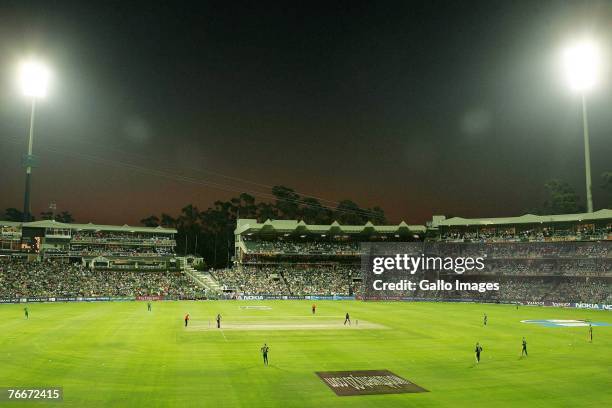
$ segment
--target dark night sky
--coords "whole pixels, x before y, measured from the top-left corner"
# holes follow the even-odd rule
[[[79,222],[133,223],[152,213],[175,212],[189,202],[203,209],[244,189],[266,191],[266,186],[285,184],[301,192],[334,201],[350,198],[365,206],[382,205],[392,222],[424,223],[433,213],[475,217],[519,215],[541,203],[543,182],[555,177],[566,180],[585,196],[580,98],[567,89],[559,73],[558,58],[562,44],[586,32],[599,40],[608,61],[612,61],[612,2],[550,1],[422,2],[305,2],[308,6],[254,2],[165,2],[99,2],[100,8],[81,2],[0,1],[0,208],[22,207],[24,175],[19,160],[25,149],[30,106],[14,86],[16,63],[30,53],[41,55],[53,68],[55,81],[48,97],[38,105],[34,149],[41,161],[33,176],[33,212],[37,215],[55,200],[59,210],[70,210]],[[599,174],[612,168],[612,84],[607,73],[589,99],[595,208],[607,206],[612,200],[599,189]]]

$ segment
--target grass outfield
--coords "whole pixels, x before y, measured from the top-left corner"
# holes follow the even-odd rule
[[[457,406],[529,406],[598,407],[609,406],[612,399],[612,327],[594,327],[594,343],[588,343],[586,327],[551,328],[520,323],[522,319],[584,319],[612,323],[611,312],[581,310],[499,305],[430,303],[368,303],[348,301],[318,301],[317,317],[311,316],[309,301],[265,301],[253,302],[223,301],[187,302],[153,302],[153,311],[148,313],[145,302],[29,304],[30,320],[23,319],[23,305],[0,305],[0,387],[64,386],[64,402],[50,406],[82,407],[155,406],[264,407],[348,407],[399,406],[422,407]],[[338,397],[316,376],[315,371],[371,370],[386,369],[427,389],[428,393]],[[270,347],[270,366],[263,367],[259,350],[265,341]],[[477,340],[484,346],[481,365],[475,366],[473,348]],[[222,314],[226,330],[208,329],[218,311]],[[346,311],[362,324],[358,327],[342,327],[342,323]],[[524,359],[520,358],[522,336],[526,336],[530,355]],[[191,328],[185,330],[182,319],[185,312],[192,314]],[[243,309],[247,305],[270,306],[270,310]],[[45,404],[20,402],[9,406],[41,406]],[[489,315],[489,327],[482,327],[482,313]]]

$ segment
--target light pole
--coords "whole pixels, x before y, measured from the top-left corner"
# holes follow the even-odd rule
[[[34,60],[30,60],[23,63],[20,68],[20,85],[25,96],[31,98],[31,110],[28,143],[28,151],[26,156],[24,157],[23,164],[26,169],[26,173],[23,216],[23,221],[27,222],[31,220],[31,206],[30,197],[32,168],[34,164],[34,158],[32,154],[36,105],[36,100],[46,96],[49,79],[49,71],[46,66],[39,62]]]
[[[590,153],[589,134],[588,121],[587,108],[586,97],[584,93],[582,93],[583,128],[584,148],[585,162],[585,170],[586,192],[587,208],[587,212],[591,213],[593,212],[592,189],[591,174]]]
[[[601,60],[599,50],[595,44],[588,40],[582,40],[571,45],[566,49],[563,55],[563,59],[566,77],[571,88],[581,94],[582,102],[583,130],[585,162],[585,172],[586,192],[587,210],[589,213],[593,212],[592,190],[590,156],[589,135],[586,94],[591,91],[598,81]]]

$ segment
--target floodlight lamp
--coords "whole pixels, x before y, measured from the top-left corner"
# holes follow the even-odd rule
[[[46,96],[50,77],[50,70],[42,63],[35,60],[29,60],[22,63],[20,67],[19,76],[21,88],[24,95],[34,98],[42,98]]]
[[[596,84],[598,79],[601,62],[600,52],[597,46],[594,42],[587,40],[583,40],[572,44],[563,51],[563,64],[566,78],[570,87],[575,91],[584,92],[591,90]]]

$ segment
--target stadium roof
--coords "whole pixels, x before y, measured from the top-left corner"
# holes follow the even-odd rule
[[[267,220],[263,223],[259,223],[254,219],[238,219],[235,234],[240,234],[253,232],[264,233],[315,233],[324,234],[328,233],[333,234],[350,234],[373,233],[423,233],[427,229],[422,225],[408,225],[403,221],[397,225],[373,225],[370,221],[363,225],[342,225],[335,221],[331,224],[321,225],[307,224],[303,221],[293,220]]]
[[[34,228],[62,228],[76,230],[107,231],[125,232],[158,233],[170,234],[177,233],[177,229],[159,227],[144,227],[124,225],[123,226],[94,224],[90,223],[86,224],[64,223],[52,220],[42,220],[40,221],[36,221],[24,223],[9,221],[0,221],[0,225],[29,227]]]
[[[0,226],[19,226],[23,223],[20,222],[10,221],[1,221],[0,219]]]
[[[558,223],[570,223],[590,221],[612,220],[612,210],[608,209],[604,209],[591,213],[566,214],[556,215],[539,215],[527,214],[516,217],[490,218],[484,218],[470,219],[459,217],[455,217],[443,220],[437,220],[435,216],[432,223],[432,227],[472,226],[504,225],[523,224]]]

